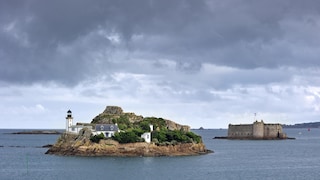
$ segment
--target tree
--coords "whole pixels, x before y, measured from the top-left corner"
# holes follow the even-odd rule
[[[199,143],[203,142],[202,141],[202,140],[201,136],[194,134],[196,133],[191,132],[187,132],[186,135],[191,138],[194,142]]]
[[[141,121],[139,124],[140,128],[145,132],[150,132],[150,123],[146,121]]]
[[[144,140],[139,136],[135,133],[139,133],[139,131],[130,130],[132,131],[122,132],[116,133],[112,138],[120,143],[128,143],[143,142]]]
[[[171,143],[175,142],[175,144],[178,143],[188,143],[192,142],[199,143],[202,141],[200,136],[197,135],[192,132],[188,132],[176,130],[173,131],[169,130],[161,129],[163,130],[151,132],[153,133],[152,134],[153,142],[163,143],[168,142],[166,143]]]
[[[152,138],[159,140],[157,141],[161,143],[167,141],[166,132],[163,130],[159,131],[153,131],[152,134]]]

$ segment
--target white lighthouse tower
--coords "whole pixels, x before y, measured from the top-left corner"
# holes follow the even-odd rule
[[[66,124],[66,132],[69,132],[71,127],[73,124],[73,119],[71,110],[69,110],[67,111]]]

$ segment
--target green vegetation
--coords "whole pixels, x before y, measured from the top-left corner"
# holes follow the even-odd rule
[[[150,124],[152,124],[154,128],[154,130],[159,129],[157,130],[163,129],[167,129],[166,126],[165,120],[163,118],[147,117],[143,119],[144,120],[139,122],[139,126],[143,126],[141,125],[146,124],[148,125],[148,128]]]
[[[117,123],[119,128],[119,129],[124,130],[129,129],[127,128],[132,128],[132,124],[129,120],[129,117],[126,115],[121,115],[120,117],[116,119],[112,119],[112,121],[114,124]]]
[[[115,134],[112,138],[120,143],[128,143],[141,142],[145,141],[141,137],[142,134],[146,132],[150,132],[150,124],[153,124],[154,130],[152,133],[152,141],[158,145],[165,145],[172,144],[174,145],[178,143],[198,143],[202,142],[201,137],[191,132],[187,132],[180,130],[176,130],[172,131],[167,129],[165,120],[161,118],[149,117],[143,119],[142,121],[131,124],[127,117],[123,116],[118,119],[113,121],[114,123],[118,123],[118,127],[123,131]]]
[[[105,114],[97,116],[90,122],[93,124],[98,124],[103,122],[104,123],[111,123],[111,119],[115,116],[113,115],[108,114]]]
[[[139,131],[133,130],[131,130],[129,131],[116,133],[112,138],[120,143],[131,143],[140,142],[144,142],[144,139],[140,137],[141,135]]]
[[[100,140],[105,138],[104,134],[102,132],[101,134],[92,136],[90,139],[92,142],[99,143]]]
[[[202,142],[201,137],[197,135],[192,132],[188,132],[176,130],[173,131],[169,130],[162,130],[158,131],[154,131],[152,132],[152,136],[153,140],[152,141],[159,145],[163,145],[181,143],[192,143],[190,142],[198,143]]]
[[[150,124],[152,124],[154,129],[151,135],[152,137],[152,141],[158,145],[175,145],[179,143],[198,143],[202,142],[201,137],[191,132],[187,132],[182,130],[176,130],[172,131],[167,129],[166,122],[163,118],[147,117],[140,121],[133,123],[129,122],[129,117],[125,114],[116,117],[118,118],[113,117],[113,118],[109,117],[114,124],[117,122],[118,128],[122,131],[115,134],[112,138],[120,143],[126,143],[145,142],[141,135],[146,132],[150,132]],[[103,134],[92,136],[90,140],[97,143],[104,138]],[[108,117],[103,117],[106,118]]]

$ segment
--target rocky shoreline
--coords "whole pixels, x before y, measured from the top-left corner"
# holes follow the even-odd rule
[[[122,157],[145,156],[151,157],[162,156],[182,156],[201,155],[206,154],[214,152],[213,151],[206,149],[204,143],[182,143],[174,145],[165,145],[159,146],[153,143],[144,143],[146,142],[133,143],[121,144],[116,141],[110,139],[102,140],[98,143],[92,143],[89,139],[75,135],[71,134],[62,134],[56,144],[49,148],[46,154],[60,155],[67,156],[111,156]]]
[[[60,147],[54,146],[47,151],[46,154],[50,154],[68,156],[108,156],[123,157],[144,156],[148,157],[167,156],[182,156],[199,155],[211,153],[212,151],[207,150],[202,144],[196,144],[188,143],[176,145],[160,146],[154,144],[142,143],[116,144],[116,143],[111,144],[100,143],[93,145],[68,146]]]

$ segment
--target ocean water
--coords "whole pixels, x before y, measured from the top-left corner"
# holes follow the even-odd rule
[[[0,130],[0,180],[21,179],[61,180],[66,179],[70,180],[77,179],[161,179],[192,179],[258,179],[262,180],[267,179],[306,179],[310,180],[315,179],[320,179],[320,129],[312,129],[309,131],[306,129],[284,129],[288,136],[297,138],[294,140],[275,140],[263,141],[257,140],[253,141],[247,140],[224,140],[212,139],[216,136],[226,136],[227,130],[214,129],[212,130],[192,130],[196,133],[202,136],[207,148],[213,150],[214,153],[198,156],[176,157],[123,157],[119,158],[113,157],[75,157],[67,156],[45,155],[47,148],[40,147],[47,144],[53,144],[60,135],[22,135],[8,134],[19,130]]]

